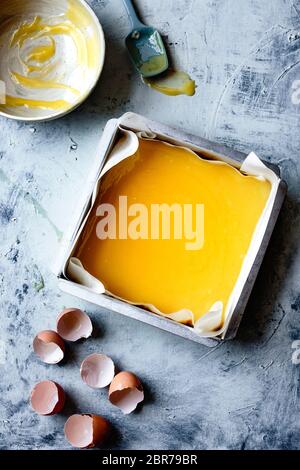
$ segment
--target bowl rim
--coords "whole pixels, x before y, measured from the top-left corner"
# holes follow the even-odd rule
[[[106,52],[106,45],[104,31],[99,19],[92,7],[88,4],[86,0],[75,0],[83,6],[90,13],[96,27],[97,27],[100,39],[100,44],[102,47],[102,51],[100,54],[99,60],[98,71],[96,75],[93,83],[80,99],[79,101],[75,103],[69,108],[67,110],[59,111],[48,116],[32,117],[18,116],[12,115],[0,110],[0,116],[17,121],[30,122],[45,122],[57,119],[67,115],[73,111],[81,105],[90,95],[94,90],[98,82],[103,70],[105,60]]]

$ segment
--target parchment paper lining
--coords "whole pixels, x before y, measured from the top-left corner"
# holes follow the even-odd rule
[[[268,180],[271,184],[271,191],[265,207],[255,229],[247,254],[245,258],[238,278],[224,311],[223,303],[217,299],[208,312],[204,315],[194,324],[194,315],[190,310],[184,309],[170,314],[166,314],[160,311],[154,306],[149,304],[130,302],[107,291],[101,281],[97,279],[85,270],[80,260],[71,256],[66,264],[66,274],[69,279],[88,288],[98,294],[106,294],[130,304],[145,307],[154,313],[189,326],[193,326],[195,331],[202,337],[214,337],[219,336],[226,331],[231,318],[260,246],[272,209],[280,181],[276,174],[267,167],[263,163],[252,151],[241,165],[240,170],[234,169],[247,175]],[[139,139],[155,140],[156,135],[151,132],[135,132],[124,129],[119,124],[119,129],[122,135],[110,153],[106,163],[103,168],[94,189],[90,208],[78,232],[74,247],[87,221],[99,192],[102,178],[110,169],[125,159],[135,154],[139,146]],[[184,146],[176,145],[199,157],[196,153]],[[221,161],[210,161],[214,164],[219,164]],[[161,141],[165,145],[172,146],[174,145]]]

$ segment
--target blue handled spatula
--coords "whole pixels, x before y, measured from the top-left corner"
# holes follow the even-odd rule
[[[145,25],[139,20],[131,0],[123,0],[129,18],[131,22],[132,30],[126,38],[125,42],[134,66],[143,77],[147,78],[156,76],[162,73],[168,69],[168,57],[161,37],[159,33],[155,28]]]

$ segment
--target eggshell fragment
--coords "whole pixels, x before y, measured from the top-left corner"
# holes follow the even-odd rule
[[[31,405],[35,412],[41,415],[53,415],[59,413],[63,409],[65,402],[65,393],[62,387],[58,384],[52,381],[46,380],[36,384],[34,388],[31,393]]]
[[[87,338],[91,336],[93,328],[91,321],[89,317],[86,313],[79,309],[75,308],[68,308],[61,312],[57,319],[57,331],[60,336],[64,339],[68,341],[74,342],[82,338]]]
[[[55,364],[59,362],[63,359],[64,355],[65,347],[63,339],[54,331],[50,330],[46,330],[36,334],[38,335],[34,338],[33,345],[34,352],[38,355],[43,362],[50,364]]]
[[[135,410],[138,404],[144,400],[144,393],[142,385],[140,381],[136,375],[130,372],[126,371],[122,371],[115,376],[109,388],[109,399],[112,404],[118,407],[122,410],[124,414],[128,414]]]
[[[74,414],[68,418],[65,424],[64,429],[65,436],[68,441],[73,447],[82,448],[91,448],[99,445],[103,443],[109,434],[110,426],[109,422],[101,416],[88,414]]]
[[[83,361],[81,365],[80,372],[82,379],[86,384],[93,388],[102,388],[108,386],[112,381],[115,373],[115,369],[114,364],[111,358],[103,354],[94,353],[90,355]]]

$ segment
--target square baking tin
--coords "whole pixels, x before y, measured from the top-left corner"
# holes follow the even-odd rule
[[[114,298],[106,294],[98,294],[68,279],[65,273],[65,268],[78,237],[80,227],[91,207],[93,191],[102,169],[118,137],[120,124],[123,128],[136,132],[144,131],[156,134],[156,138],[172,144],[179,145],[189,148],[204,157],[210,159],[224,161],[239,169],[247,155],[221,145],[150,120],[142,116],[132,113],[126,113],[119,119],[113,119],[108,122],[105,128],[98,147],[95,158],[95,163],[81,196],[75,216],[63,239],[61,251],[55,267],[55,272],[58,277],[59,286],[63,291],[110,310],[152,325],[177,335],[208,346],[214,346],[221,341],[234,338],[238,328],[269,242],[286,193],[286,185],[284,181],[280,181],[270,217],[261,243],[254,262],[233,313],[227,329],[220,336],[212,338],[202,337],[190,327],[176,322],[155,314],[144,309]],[[265,163],[269,167],[280,177],[280,172],[277,166]]]

